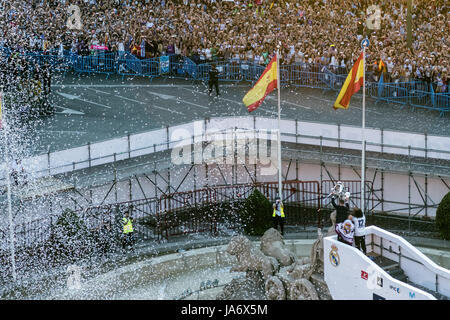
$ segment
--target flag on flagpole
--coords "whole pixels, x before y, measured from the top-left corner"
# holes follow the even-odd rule
[[[364,78],[363,80],[364,74],[364,64],[363,53],[361,53],[348,75],[340,92],[334,104],[333,108],[336,109],[340,108],[341,109],[348,109],[350,101],[352,95],[359,91],[359,89],[363,86]]]
[[[378,83],[378,98],[381,98],[384,88],[384,75],[385,74],[381,73],[380,79]]]
[[[384,74],[387,70],[386,65],[382,60],[381,58],[378,66],[378,70],[383,72]]]
[[[249,112],[256,110],[262,103],[267,95],[271,93],[277,86],[277,56],[275,55],[269,63],[261,76],[252,89],[244,96],[243,101]]]

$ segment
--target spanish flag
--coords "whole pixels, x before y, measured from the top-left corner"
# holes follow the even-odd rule
[[[387,70],[385,63],[381,60],[383,59],[380,59],[378,67],[378,70],[383,72],[384,74]]]
[[[262,103],[267,95],[271,93],[277,86],[277,59],[276,54],[269,63],[261,76],[252,89],[244,96],[243,101],[249,112],[251,112],[258,108]]]
[[[361,53],[348,75],[340,92],[333,107],[335,109],[348,109],[350,100],[351,96],[360,90],[359,89],[363,86],[364,64],[363,53]]]

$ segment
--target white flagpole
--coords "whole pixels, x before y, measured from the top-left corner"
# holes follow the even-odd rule
[[[3,103],[3,93],[0,93],[0,101],[2,109],[2,125],[4,137],[5,160],[6,168],[7,193],[8,211],[8,216],[10,236],[10,247],[12,270],[12,275],[15,282],[16,280],[16,276],[15,253],[15,244],[14,229],[12,212],[11,185],[10,172],[11,172],[10,168],[9,149],[7,139],[8,138],[7,131],[7,124],[4,115],[6,110]]]
[[[280,75],[279,54],[279,49],[277,49],[276,57],[277,57],[276,61],[277,65],[277,81],[278,103],[278,153],[277,151],[278,157],[278,175],[279,193],[280,201],[282,201],[283,200],[282,195],[282,178],[281,147],[281,133],[280,129],[281,127],[280,122],[281,124],[280,115],[281,106],[280,91],[280,87],[281,89],[280,82],[281,82]]]
[[[366,144],[365,137],[365,91],[366,87],[365,78],[365,63],[366,45],[363,45],[363,93],[362,120],[362,152],[361,175],[361,209],[364,214],[365,214],[365,148]]]

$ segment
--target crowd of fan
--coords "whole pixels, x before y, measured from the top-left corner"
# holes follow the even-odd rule
[[[388,81],[407,82],[415,78],[423,79],[437,83],[437,91],[445,91],[448,79],[449,23],[447,0],[414,1],[412,21],[412,49],[408,48],[406,38],[407,0],[360,0],[237,0],[233,1],[205,0],[80,0],[73,1],[63,0],[15,0],[4,4],[5,8],[0,14],[1,28],[7,46],[31,50],[59,50],[66,49],[78,54],[88,55],[94,46],[105,46],[110,51],[130,51],[138,57],[147,58],[168,54],[178,54],[191,57],[197,62],[219,59],[245,60],[265,65],[277,48],[277,43],[281,43],[281,56],[283,64],[320,64],[343,73],[349,70],[361,51],[361,39],[367,35],[371,45],[367,52],[369,68],[377,71],[380,58],[386,63]],[[374,3],[381,9],[381,28],[374,31],[367,23],[367,8]],[[82,28],[78,30],[67,28],[69,17],[68,6],[74,4],[80,7]]]
[[[20,107],[15,111],[28,114],[32,111],[38,114],[51,113],[51,108],[48,99],[51,89],[51,83],[52,73],[51,66],[47,63],[42,66],[34,61],[20,55],[17,51],[9,56],[0,56],[0,90],[11,97]]]

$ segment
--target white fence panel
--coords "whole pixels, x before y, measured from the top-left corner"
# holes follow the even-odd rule
[[[78,163],[78,169],[89,167],[89,150],[88,146],[84,146],[61,151],[54,152],[50,153],[50,172],[52,175],[70,171],[74,170],[73,169],[73,162]]]
[[[380,145],[371,145],[368,143],[381,144],[381,130],[376,129],[366,128],[365,132],[366,144],[366,151],[381,152],[381,148],[382,149]]]
[[[432,136],[428,136],[427,139],[427,148],[429,149],[433,149],[437,150],[446,151],[447,152],[439,152],[431,151],[433,152],[428,152],[427,156],[431,158],[434,158],[450,160],[450,138],[448,137]]]
[[[130,150],[135,150],[131,152],[131,157],[135,157],[151,153],[155,151],[157,152],[161,150],[167,149],[167,132],[165,128],[161,129],[143,133],[132,135],[130,135]]]
[[[425,136],[422,134],[407,133],[403,132],[385,130],[383,134],[383,143],[389,145],[398,146],[398,148],[394,147],[385,147],[384,152],[388,153],[408,155],[408,146],[419,148],[425,148]],[[411,149],[411,156],[417,156],[421,157],[425,156],[425,152],[420,150],[415,150]]]
[[[91,144],[91,165],[99,165],[114,162],[114,153],[116,153],[116,157],[115,160],[122,160],[128,158],[128,137],[123,137],[119,138],[97,143]]]
[[[344,148],[357,150],[361,150],[362,132],[361,128],[355,127],[345,126],[341,126],[340,138],[346,140],[351,140],[356,142],[341,142],[341,148]]]

